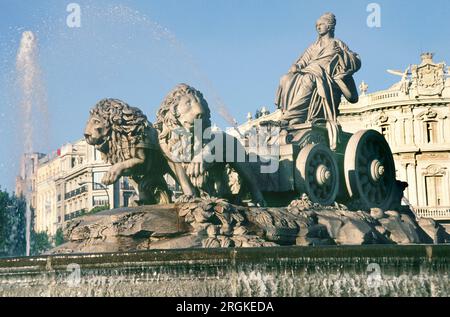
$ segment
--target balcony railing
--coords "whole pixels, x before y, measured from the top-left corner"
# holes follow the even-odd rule
[[[88,191],[88,190],[87,186],[83,186],[75,190],[69,192],[65,194],[65,200],[67,200],[73,197],[75,197],[84,193]]]
[[[448,207],[418,207],[414,208],[415,213],[418,218],[431,218],[435,220],[450,220],[450,206]]]
[[[101,206],[105,206],[109,205],[109,200],[107,199],[94,199],[93,201],[93,205],[94,207]]]
[[[394,91],[384,90],[385,91],[381,91],[368,94],[364,96],[360,96],[363,97],[368,98],[368,105],[371,106],[391,102],[403,100],[410,100],[409,96],[405,95],[398,91]],[[352,104],[344,98],[342,98],[340,105],[345,107],[349,107],[353,105]]]
[[[76,211],[69,214],[64,215],[64,221],[67,221],[81,216],[85,214],[87,211],[86,209],[83,209]]]

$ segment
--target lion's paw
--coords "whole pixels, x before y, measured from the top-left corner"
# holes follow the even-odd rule
[[[122,172],[122,169],[118,166],[115,165],[110,168],[110,169],[104,176],[102,180],[102,183],[106,185],[111,185],[115,183],[121,176]]]

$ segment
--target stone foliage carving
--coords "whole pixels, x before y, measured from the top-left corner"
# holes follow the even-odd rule
[[[184,218],[186,222],[194,229],[192,233],[204,237],[202,241],[202,246],[206,248],[229,247],[248,247],[271,246],[275,246],[276,244],[266,241],[256,235],[249,233],[249,230],[245,227],[246,219],[244,209],[230,204],[226,200],[214,198],[210,198],[205,200],[201,199],[195,199],[191,202],[180,207],[179,216]]]
[[[429,176],[442,175],[446,175],[446,171],[447,169],[438,165],[433,164],[424,169],[423,170],[423,175]]]

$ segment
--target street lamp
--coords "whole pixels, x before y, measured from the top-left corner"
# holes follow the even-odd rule
[[[108,198],[108,206],[110,206],[110,196],[108,190],[106,186],[100,183],[96,182],[92,182],[94,181],[90,182],[79,182],[78,184],[79,186],[83,186],[90,183],[91,184],[95,185],[99,185],[106,193]]]

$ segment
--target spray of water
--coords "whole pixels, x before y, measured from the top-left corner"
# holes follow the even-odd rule
[[[210,94],[207,98],[212,101],[211,105],[225,121],[233,127],[237,127],[237,123],[223,100],[208,77],[204,74],[194,58],[184,46],[170,30],[164,27],[144,14],[136,10],[130,8],[124,5],[116,5],[105,11],[103,10],[98,10],[109,17],[113,17],[117,23],[117,21],[130,23],[134,25],[138,24],[145,27],[152,32],[152,37],[158,41],[163,40],[167,41],[171,49],[175,51],[180,56],[192,75],[198,79]]]
[[[33,134],[32,117],[33,93],[33,84],[36,80],[37,71],[35,62],[36,58],[36,43],[34,33],[27,31],[22,34],[20,46],[17,56],[16,65],[18,77],[18,82],[22,96],[20,104],[21,115],[22,115],[24,142],[24,149],[25,153],[31,153],[33,149],[32,138]]]
[[[48,114],[45,95],[42,83],[41,74],[38,64],[38,49],[36,36],[30,31],[23,32],[16,60],[17,82],[20,93],[20,113],[22,126],[21,126],[23,138],[23,153],[30,154],[34,151],[33,137],[36,131],[34,124],[34,120],[39,112],[41,117],[47,118]],[[25,197],[27,201],[26,218],[26,254],[30,256],[31,208],[31,194],[32,192],[30,175],[32,175],[32,171],[28,170],[25,173],[26,179]],[[49,125],[45,122],[41,122],[40,126],[45,127]],[[26,164],[28,169],[32,168],[30,164]]]
[[[125,54],[134,55],[135,51],[127,53],[127,44],[133,45],[134,40],[149,42],[145,47],[150,50],[147,56],[154,56],[155,63],[163,65],[159,75],[164,76],[174,75],[171,81],[181,82],[180,71],[188,74],[199,82],[201,90],[205,89],[211,105],[230,125],[236,126],[236,122],[209,79],[201,70],[194,58],[175,36],[167,29],[143,14],[126,6],[105,6],[108,8],[85,7],[84,16],[86,23],[95,23],[88,28],[89,36],[78,30],[64,29],[57,32],[52,28],[45,28],[34,33],[29,31],[23,32],[16,60],[17,87],[20,93],[19,109],[20,115],[18,121],[19,134],[23,139],[23,153],[31,153],[39,149],[48,148],[43,144],[38,144],[42,140],[48,140],[48,116],[46,96],[38,60],[38,41],[37,34],[50,37],[46,42],[51,43],[50,47],[44,47],[45,53],[57,55],[61,47],[56,50],[52,50],[52,45],[71,45],[90,38],[98,38],[93,47],[78,45],[77,54],[83,49],[90,55],[103,49],[108,41],[114,41],[113,51],[118,44]],[[120,25],[124,29],[137,31],[133,32],[120,33],[121,37],[112,39],[108,37],[110,32],[103,32],[104,28],[97,25],[95,21],[102,21],[101,25]],[[27,254],[29,254],[30,246],[30,234],[31,214],[30,210],[31,190],[31,184],[27,183],[25,195],[27,199]],[[110,46],[104,53],[103,58],[112,58],[113,54],[109,54]],[[114,72],[114,68],[108,68],[108,73],[104,77],[108,77]],[[147,64],[151,63],[146,59],[142,61]],[[146,36],[136,38],[135,34]],[[32,175],[28,171],[25,175]]]

